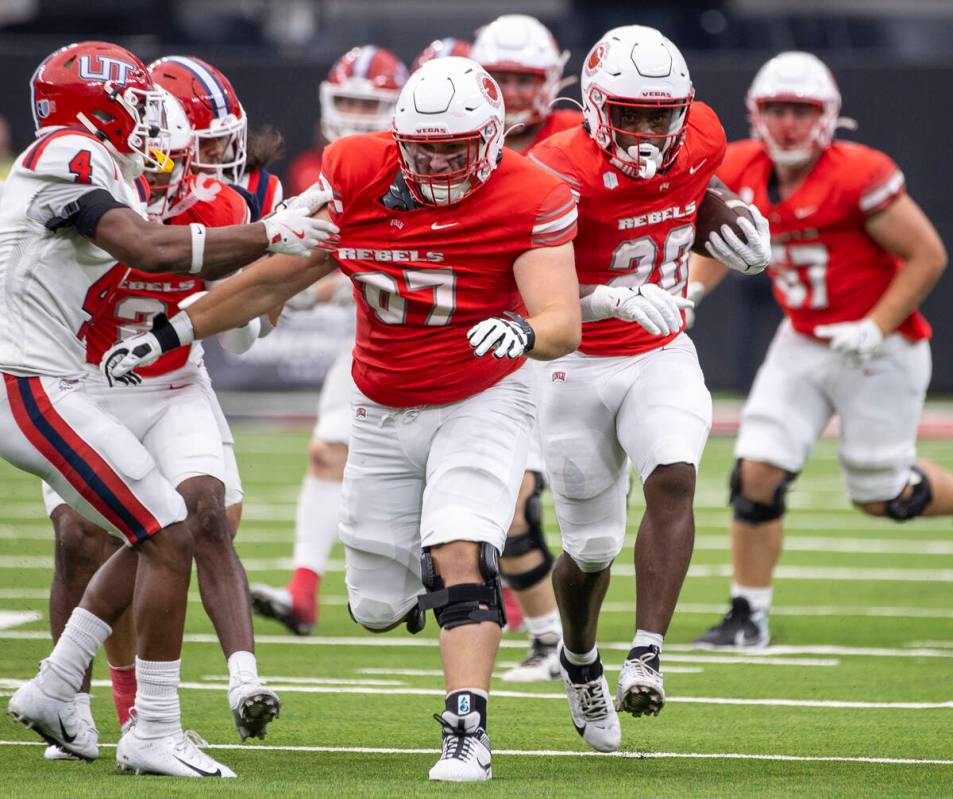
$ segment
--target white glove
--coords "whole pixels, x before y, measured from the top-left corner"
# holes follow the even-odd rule
[[[710,255],[734,270],[746,274],[759,274],[770,264],[771,251],[770,230],[768,221],[753,204],[748,206],[755,221],[754,225],[744,217],[738,218],[738,224],[744,233],[747,241],[742,241],[728,224],[722,225],[721,235],[713,231],[704,246]]]
[[[476,357],[481,357],[492,350],[495,358],[518,358],[532,350],[535,344],[535,333],[527,321],[521,315],[511,312],[506,312],[507,319],[491,317],[473,326],[468,332],[467,337]]]
[[[246,353],[260,336],[261,328],[260,318],[255,318],[240,327],[224,331],[218,334],[217,338],[222,347],[229,352],[238,355]]]
[[[288,207],[278,210],[261,220],[264,225],[269,243],[267,248],[269,252],[286,254],[296,256],[307,256],[315,249],[333,250],[336,245],[339,228],[330,221],[312,218],[307,207],[292,208]]]
[[[821,325],[814,327],[814,335],[821,339],[830,339],[830,349],[860,363],[864,363],[874,356],[883,342],[884,338],[882,331],[875,321],[868,317],[858,321]]]
[[[305,209],[309,216],[313,216],[317,211],[325,207],[332,200],[332,193],[323,185],[321,181],[317,181],[300,194],[285,200],[278,204],[275,208]]]
[[[163,354],[178,347],[193,343],[194,335],[191,319],[185,311],[181,311],[169,319],[163,314],[159,314],[154,317],[152,331],[140,334],[121,341],[111,347],[102,357],[100,365],[110,386],[118,383],[131,386],[141,383],[141,377],[132,370],[137,367],[150,365]]]
[[[699,281],[692,281],[687,284],[686,291],[686,298],[693,303],[693,307],[685,308],[685,326],[686,330],[690,329],[694,326],[696,319],[696,310],[706,293],[706,286]]]

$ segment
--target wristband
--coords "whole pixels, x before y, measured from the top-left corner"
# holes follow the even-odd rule
[[[152,333],[155,337],[163,353],[167,352],[178,347],[194,343],[194,331],[191,320],[187,312],[181,311],[169,319],[163,314],[158,314],[154,319]]]
[[[206,238],[206,227],[198,223],[190,223],[191,241],[191,267],[189,273],[192,274],[198,273],[202,268],[204,263],[204,253]]]

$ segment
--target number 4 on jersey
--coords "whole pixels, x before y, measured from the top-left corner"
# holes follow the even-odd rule
[[[92,153],[88,150],[80,150],[72,159],[69,163],[69,172],[75,176],[75,182],[85,184],[90,184],[91,180],[92,166],[90,161]]]

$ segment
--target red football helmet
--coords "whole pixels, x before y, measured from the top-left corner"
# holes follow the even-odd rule
[[[398,95],[407,78],[407,68],[394,54],[383,48],[368,45],[354,48],[336,61],[327,78],[320,86],[321,121],[322,133],[329,142],[346,135],[382,131],[390,128]]]
[[[432,42],[415,57],[410,72],[414,72],[431,59],[450,56],[469,57],[472,44],[466,40],[450,37],[446,37]]]
[[[48,56],[35,71],[31,79],[31,104],[36,129],[57,126],[77,127],[77,123],[102,140],[111,150],[128,176],[138,175],[145,168],[161,172],[167,163],[168,134],[165,125],[162,95],[141,60],[126,49],[108,42],[88,41],[65,46]]]
[[[196,170],[213,174],[230,182],[237,182],[244,172],[247,143],[247,116],[230,81],[217,68],[194,56],[168,56],[149,64],[149,70],[155,82],[178,99],[183,107],[193,130],[194,142],[192,165]]]

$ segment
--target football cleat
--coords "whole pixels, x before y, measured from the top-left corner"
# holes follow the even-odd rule
[[[316,606],[310,614],[295,606],[291,593],[287,589],[274,587],[262,584],[252,584],[250,588],[250,594],[255,612],[264,617],[273,619],[281,623],[296,635],[302,636],[309,635],[315,627],[317,611]]]
[[[479,726],[479,717],[477,713],[462,717],[445,710],[443,714],[434,714],[434,718],[442,725],[443,732],[441,757],[429,772],[429,779],[433,781],[470,782],[488,781],[492,777],[491,754],[491,741],[485,730]]]
[[[503,673],[501,677],[503,681],[526,683],[560,679],[558,643],[547,643],[539,639],[534,638],[531,642],[531,649],[528,657],[517,666]]]
[[[609,687],[604,675],[603,665],[598,657],[594,663],[577,667],[566,659],[562,645],[559,646],[558,666],[565,686],[571,716],[575,729],[585,742],[598,752],[614,752],[621,744],[621,730],[617,714],[611,703]]]
[[[199,747],[209,745],[193,731],[178,730],[175,734],[157,738],[141,738],[135,725],[121,737],[116,750],[117,766],[120,771],[142,774],[152,774],[195,778],[206,777],[235,778],[235,772],[202,752]]]
[[[770,640],[767,614],[764,610],[753,611],[748,601],[743,597],[739,596],[732,599],[730,608],[722,620],[693,642],[695,646],[709,648],[717,647],[758,649],[766,647]]]
[[[660,668],[659,648],[655,646],[639,646],[630,650],[620,672],[615,705],[617,711],[630,713],[637,717],[644,715],[658,715],[665,702],[665,696]]]
[[[44,759],[48,761],[66,761],[83,762],[84,759],[64,749],[60,746],[54,744],[47,747],[44,752]]]
[[[281,706],[280,701],[276,693],[257,680],[248,680],[231,685],[228,691],[229,703],[241,741],[245,741],[249,737],[265,738],[267,725],[279,717]]]
[[[74,700],[64,701],[49,696],[38,687],[35,679],[21,686],[10,699],[7,712],[18,722],[33,730],[50,744],[56,746],[84,760],[92,760],[98,757],[98,732],[88,717],[89,709],[84,709]]]

